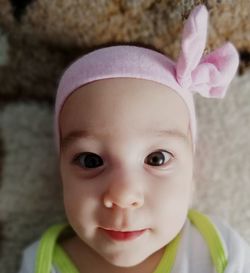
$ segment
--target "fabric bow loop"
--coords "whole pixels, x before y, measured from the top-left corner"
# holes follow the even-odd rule
[[[237,70],[238,65],[239,61],[238,53],[234,46],[230,43],[226,43],[225,45],[219,48],[207,55],[203,57],[201,61],[195,69],[191,73],[191,84],[188,89],[193,92],[196,92],[205,97],[219,98],[223,98],[225,96],[227,89]]]
[[[239,55],[232,43],[227,43],[221,47],[206,55],[202,56],[205,48],[207,32],[208,17],[208,13],[206,9],[203,5],[198,5],[192,12],[185,24],[182,39],[181,50],[180,55],[176,64],[176,79],[180,86],[185,89],[195,93],[198,93],[205,97],[222,98],[225,96],[227,89],[237,70],[239,63]]]

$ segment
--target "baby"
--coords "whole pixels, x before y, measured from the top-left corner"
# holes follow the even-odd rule
[[[250,266],[250,248],[237,233],[214,217],[210,217],[191,209],[194,189],[193,174],[193,160],[195,155],[196,135],[196,121],[193,94],[197,92],[206,97],[222,98],[236,72],[239,61],[238,53],[232,44],[228,43],[207,55],[202,57],[206,41],[208,12],[201,4],[193,10],[185,24],[180,55],[176,63],[157,51],[142,47],[124,45],[107,47],[96,50],[84,56],[72,64],[64,73],[58,87],[55,109],[55,138],[59,156],[65,211],[69,223],[52,226],[34,243],[24,251],[20,273],[86,273],[223,273],[248,273]]]

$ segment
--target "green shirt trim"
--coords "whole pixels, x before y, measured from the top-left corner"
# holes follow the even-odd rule
[[[194,210],[190,210],[188,216],[192,224],[193,224],[197,227],[204,239],[206,241],[209,248],[212,260],[217,272],[218,273],[222,273],[224,272],[228,262],[222,241],[221,241],[219,233],[214,225],[209,219],[206,215],[202,214],[199,212]]]
[[[65,224],[61,224],[59,225],[55,225],[49,228],[43,235],[40,241],[40,242],[37,253],[35,265],[35,272],[38,273],[38,272],[43,273],[49,272],[51,271],[51,267],[54,249],[54,246],[59,236],[62,232],[69,225]]]
[[[55,247],[55,252],[53,258],[53,262],[58,268],[61,273],[79,273],[78,269],[75,266],[69,257],[61,247],[57,244]]]

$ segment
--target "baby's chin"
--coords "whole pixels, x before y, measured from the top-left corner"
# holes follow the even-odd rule
[[[134,267],[135,269],[145,267],[144,271],[148,271],[150,266],[151,268],[152,266],[152,272],[155,267],[159,262],[163,253],[162,252],[161,254],[162,250],[159,250],[155,252],[146,254],[144,253],[135,253],[135,252],[131,250],[130,253],[126,254],[122,253],[115,253],[112,255],[102,255],[102,258],[107,262],[113,267],[118,267],[118,270],[120,270],[125,273],[125,271],[122,271],[122,269]]]
[[[97,249],[93,249],[100,257],[103,261],[103,266],[111,269],[109,270],[113,272],[122,273],[131,272],[132,267],[134,272],[153,272],[159,263],[164,253],[165,249],[165,245],[160,247],[155,245],[154,248],[151,243],[151,246],[142,248],[140,251],[136,250],[132,247],[129,247],[113,249],[110,251],[101,248]]]

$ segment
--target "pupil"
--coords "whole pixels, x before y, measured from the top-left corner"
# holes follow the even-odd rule
[[[160,153],[156,154],[158,155],[152,157],[152,163],[155,164],[162,164],[164,161],[164,156]]]
[[[97,156],[89,155],[88,155],[85,157],[84,164],[87,168],[94,168],[100,166],[102,163]]]

